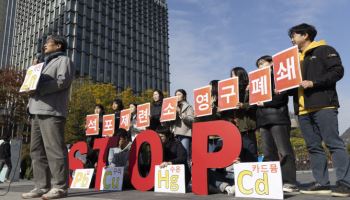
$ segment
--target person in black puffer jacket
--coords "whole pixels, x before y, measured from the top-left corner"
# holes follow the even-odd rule
[[[119,128],[120,120],[120,113],[124,108],[124,107],[123,103],[121,99],[115,99],[114,101],[113,99],[112,105],[112,109],[114,113],[115,117],[115,134]]]
[[[150,125],[149,129],[154,130],[156,130],[157,127],[161,125],[160,121],[162,105],[164,96],[162,91],[158,90],[154,90],[153,93],[153,100],[151,104],[150,121]]]
[[[288,108],[288,94],[285,92],[276,94],[274,93],[271,101],[263,103],[259,102],[257,112],[256,110],[257,128],[260,130],[262,143],[262,149],[264,156],[264,160],[269,161],[280,161],[282,173],[283,187],[283,192],[294,192],[298,191],[296,179],[296,169],[294,152],[290,140],[290,120]],[[256,61],[257,68],[272,67],[272,56],[263,56]],[[274,83],[271,87],[274,88]],[[272,78],[273,80],[273,73]]]

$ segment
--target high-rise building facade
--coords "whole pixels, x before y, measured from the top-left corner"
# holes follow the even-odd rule
[[[12,63],[18,68],[24,68],[30,66],[35,55],[40,52],[46,36],[50,34],[58,34],[63,35],[67,38],[68,46],[67,52],[75,64],[77,76],[88,76],[99,82],[111,82],[120,90],[130,87],[138,93],[146,89],[155,88],[165,91],[169,91],[170,82],[169,77],[168,15],[166,0],[35,0],[22,0],[17,2],[16,25],[13,47]]]
[[[14,28],[15,10],[16,0],[1,0],[0,3],[0,68],[10,66],[11,54],[11,49],[13,34]]]

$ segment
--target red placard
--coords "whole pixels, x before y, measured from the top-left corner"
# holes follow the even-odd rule
[[[160,120],[162,122],[175,120],[176,118],[176,111],[178,99],[175,95],[174,97],[171,97],[163,99],[161,115]]]
[[[266,67],[264,68],[258,69],[249,73],[249,104],[252,105],[256,104],[259,102],[264,102],[271,101],[272,97],[271,84],[271,71],[270,67]]]
[[[211,99],[211,85],[195,89],[194,90],[194,113],[196,117],[211,115],[212,114]]]
[[[102,136],[105,137],[112,137],[114,133],[115,127],[115,116],[114,114],[110,114],[108,115],[104,115],[103,118],[103,127]]]
[[[238,77],[233,77],[235,78],[231,78],[219,81],[218,84],[218,107],[220,111],[222,111],[236,108],[236,106],[239,101],[239,92]]]
[[[120,112],[120,119],[119,128],[122,128],[126,130],[129,130],[130,126],[131,113],[131,109],[125,109]]]
[[[275,89],[280,92],[290,89],[294,88],[299,87],[299,85],[302,81],[299,58],[298,50],[298,46],[294,46],[290,48],[289,48],[274,55],[273,56],[273,60],[274,68],[273,66]]]
[[[87,115],[86,118],[86,136],[97,135],[99,134],[99,114],[90,114],[92,115]]]
[[[149,126],[150,124],[150,103],[144,103],[146,104],[138,105],[137,108],[137,121],[136,126],[139,128],[145,128]]]

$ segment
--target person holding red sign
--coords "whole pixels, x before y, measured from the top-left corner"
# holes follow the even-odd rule
[[[242,148],[240,156],[240,160],[243,162],[257,162],[257,151],[256,128],[256,106],[249,106],[249,90],[248,92],[249,81],[248,74],[244,68],[240,67],[234,67],[231,71],[231,77],[238,77],[239,81],[239,102],[237,105],[238,109],[231,111],[231,121],[237,126],[241,133],[242,139]],[[226,116],[229,114],[225,114]]]
[[[137,135],[138,134],[143,130],[145,130],[145,128],[139,128],[136,126],[137,120],[137,104],[135,103],[131,103],[129,106],[129,107],[131,110],[131,114],[130,127],[129,131],[131,136],[132,141],[134,140]]]
[[[84,168],[95,168],[97,164],[99,152],[98,151],[93,149],[93,147],[95,139],[102,138],[102,132],[103,120],[103,116],[105,113],[105,111],[104,106],[100,104],[96,104],[95,106],[94,113],[99,115],[99,134],[97,135],[87,136],[86,141],[88,149],[87,150],[86,158],[83,162],[84,164]],[[90,184],[90,187],[93,187],[95,184],[95,179],[93,178]],[[95,178],[95,173],[94,176]]]
[[[302,74],[303,80],[299,87],[298,94],[294,96],[294,104],[295,112],[299,117],[299,122],[310,156],[310,162],[316,184],[309,188],[299,192],[307,194],[330,194],[343,197],[350,196],[350,159],[343,140],[339,137],[338,122],[338,112],[339,102],[335,84],[344,76],[344,69],[339,54],[333,47],[326,45],[325,41],[314,41],[317,31],[314,26],[303,23],[290,28],[288,34],[293,44],[298,46],[301,53],[300,58],[302,69]],[[337,176],[337,180],[336,187],[331,191],[328,172],[327,161],[327,157],[322,142],[326,144],[332,156],[333,163]]]
[[[290,120],[288,106],[288,95],[286,91],[278,94],[273,94],[272,101],[262,103],[258,103],[258,106],[256,114],[257,122],[257,127],[260,131],[262,143],[262,152],[264,156],[264,161],[280,161],[282,173],[283,185],[283,192],[295,192],[299,191],[297,187],[295,158],[292,146],[290,140]],[[265,55],[256,60],[256,65],[258,68],[271,67],[271,69],[273,64],[271,56]],[[272,88],[274,89],[274,84],[272,84]],[[273,79],[273,72],[272,74],[272,81]]]
[[[177,115],[175,121],[164,123],[165,125],[169,125],[170,123],[170,128],[173,133],[175,136],[182,144],[186,150],[187,154],[187,158],[190,159],[190,151],[192,132],[192,124],[194,121],[194,112],[193,108],[187,101],[187,95],[186,91],[182,89],[179,89],[175,91],[175,96],[177,96],[178,100]]]
[[[135,103],[131,103],[129,108],[131,109],[131,114],[130,127],[129,132],[131,137],[131,141],[134,141],[137,136],[141,131],[146,130],[146,128],[141,128],[137,127],[137,106],[139,106]],[[144,177],[148,173],[150,164],[150,151],[149,144],[143,144],[141,148],[140,159],[140,172]]]
[[[211,80],[209,84],[211,87],[211,96],[210,105],[211,103],[212,114],[210,115],[198,117],[196,117],[196,122],[201,122],[217,120],[221,119],[221,115],[219,111],[218,113],[218,80]],[[222,145],[222,143],[219,137],[215,136],[210,136],[208,141],[209,145],[208,150],[210,152],[214,152],[214,150]]]
[[[161,125],[160,120],[162,108],[162,105],[164,96],[162,91],[158,90],[154,90],[153,93],[153,100],[151,104],[150,119],[150,125],[149,129],[154,130],[159,126]]]
[[[124,108],[124,107],[123,103],[121,99],[115,99],[114,101],[113,99],[112,105],[112,109],[114,113],[115,117],[115,131],[116,133],[119,128],[120,120],[120,113]]]

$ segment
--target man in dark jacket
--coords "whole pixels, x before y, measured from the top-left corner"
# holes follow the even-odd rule
[[[159,126],[156,130],[156,131],[159,135],[163,145],[163,161],[160,165],[160,168],[167,167],[167,165],[184,164],[185,170],[185,177],[186,187],[190,180],[191,180],[191,176],[189,168],[187,161],[187,153],[181,142],[175,139],[169,129],[163,126]]]
[[[326,45],[325,41],[313,41],[317,33],[316,28],[306,23],[292,27],[288,32],[293,44],[297,45],[301,53],[300,58],[303,80],[294,99],[294,103],[295,113],[299,115],[299,121],[300,127],[307,145],[307,148],[310,155],[310,162],[316,184],[309,188],[299,192],[307,194],[323,194],[332,193],[333,196],[341,196],[343,197],[350,196],[350,163],[349,156],[346,150],[344,142],[339,136],[337,115],[339,104],[336,88],[336,82],[340,80],[344,75],[344,71],[340,57],[336,50],[330,46]],[[331,152],[334,168],[336,169],[337,179],[336,187],[331,192],[327,164],[327,157],[325,151],[322,146],[323,141]]]
[[[5,164],[8,167],[7,171],[5,175],[5,182],[9,182],[9,176],[12,169],[11,156],[11,146],[8,138],[5,138],[3,142],[3,143],[0,144],[0,172],[1,172]]]

